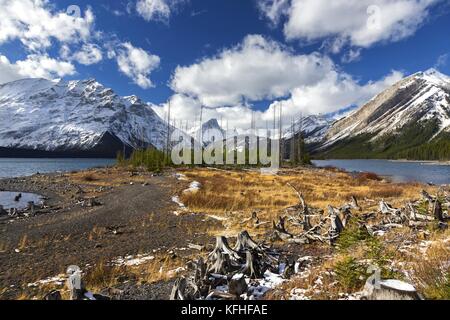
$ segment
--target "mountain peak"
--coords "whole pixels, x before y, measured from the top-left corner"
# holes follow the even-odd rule
[[[221,128],[219,124],[217,119],[213,118],[203,124],[202,126],[204,130],[214,128],[222,129]]]
[[[427,70],[426,71],[415,74],[416,77],[427,81],[440,86],[449,86],[450,84],[450,77],[442,73],[436,69],[435,68],[431,68]]]

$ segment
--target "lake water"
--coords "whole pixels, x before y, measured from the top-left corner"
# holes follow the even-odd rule
[[[38,173],[67,172],[107,166],[114,165],[116,161],[113,159],[35,159],[13,158],[0,158],[0,178],[13,177],[28,176]]]
[[[16,199],[15,199],[18,194],[18,192],[0,192],[0,205],[3,205],[4,209],[6,210],[10,208],[24,209],[28,207],[28,202],[35,202],[33,203],[38,204],[42,201],[42,197],[40,195],[29,193],[21,193],[22,196],[16,202]]]
[[[396,161],[382,160],[318,160],[312,162],[319,167],[331,166],[343,169],[350,172],[372,172],[382,176],[390,177],[394,182],[414,182],[431,183],[439,185],[444,184],[450,184],[450,163],[416,162]]]

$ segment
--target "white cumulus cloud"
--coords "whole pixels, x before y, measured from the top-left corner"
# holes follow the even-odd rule
[[[34,54],[29,56],[25,59],[16,61],[15,63],[11,63],[7,57],[3,55],[0,55],[0,83],[4,83],[24,78],[38,78],[53,79],[57,77],[62,77],[75,74],[75,68],[71,63],[52,58],[45,54],[43,55]]]
[[[283,103],[285,124],[301,113],[305,115],[334,112],[346,107],[356,105],[360,106],[385,89],[403,78],[403,73],[394,71],[380,79],[364,83],[344,72],[326,56],[315,53],[304,55],[298,54],[276,42],[257,35],[250,35],[245,38],[242,43],[230,49],[226,49],[216,56],[204,59],[192,65],[176,68],[170,85],[176,93],[171,99],[171,106],[177,119],[187,119],[192,122],[198,121],[201,107],[204,106],[205,119],[209,117],[226,120],[231,127],[249,128],[253,112],[259,126],[263,128],[272,120],[274,107]],[[252,112],[251,107],[255,101],[275,100],[265,111]],[[167,111],[167,104],[153,107],[160,115]]]
[[[132,44],[127,42],[128,43],[123,43],[117,53],[116,57],[119,69],[125,75],[132,79],[134,83],[145,89],[153,87],[153,83],[150,79],[150,75],[160,64],[160,58],[147,52],[143,49],[134,47]]]
[[[138,14],[148,21],[160,21],[167,22],[175,9],[179,5],[187,0],[138,0],[136,4],[136,10]]]
[[[235,105],[245,100],[255,101],[266,99],[272,99],[288,95],[292,89],[304,84],[310,84],[320,81],[325,73],[333,68],[333,62],[328,58],[318,54],[304,55],[296,55],[278,43],[267,39],[259,35],[249,35],[236,47],[222,51],[218,56],[205,59],[198,63],[189,66],[176,68],[170,85],[174,91],[197,97],[205,106],[214,107]]]
[[[283,0],[263,0],[264,5],[259,6],[260,10],[266,15],[271,22],[275,23],[279,21],[281,16],[286,16],[287,21],[284,25],[284,33],[287,39],[296,39],[311,41],[332,38],[340,44],[347,43],[353,46],[367,48],[379,42],[387,42],[396,41],[412,36],[428,17],[430,8],[443,0],[291,0],[289,8],[285,9]]]
[[[41,50],[50,47],[53,39],[65,43],[78,42],[82,40],[87,40],[92,34],[92,29],[95,19],[91,9],[87,9],[85,13],[78,16],[73,16],[64,11],[56,12],[48,0],[0,0],[0,44],[17,39],[30,50]]]

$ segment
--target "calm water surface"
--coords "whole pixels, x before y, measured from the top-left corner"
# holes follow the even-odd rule
[[[331,166],[343,169],[350,172],[373,172],[381,176],[385,176],[389,177],[396,182],[417,182],[439,184],[450,184],[450,163],[416,162],[410,162],[382,160],[318,160],[313,162],[315,165],[323,167],[327,166]]]
[[[22,193],[21,192],[22,196],[18,201],[15,201],[15,198],[17,194],[18,196],[18,192],[0,192],[0,203],[4,208],[6,210],[10,208],[24,209],[28,207],[28,202],[35,202],[33,203],[38,204],[42,201],[42,197],[40,195],[29,193]]]
[[[0,178],[13,177],[28,176],[38,173],[66,172],[113,165],[117,162],[113,159],[33,159],[11,158],[0,158]]]

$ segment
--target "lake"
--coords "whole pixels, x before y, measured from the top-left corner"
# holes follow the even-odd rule
[[[81,170],[98,167],[103,167],[113,165],[117,162],[113,159],[36,159],[14,158],[0,158],[0,178],[28,176],[38,173],[67,172]]]
[[[439,185],[444,184],[450,184],[450,163],[420,162],[397,161],[383,160],[317,160],[312,162],[319,167],[331,166],[343,169],[350,172],[372,172],[382,176],[386,176],[390,178],[395,182],[414,182],[431,183]]]
[[[10,208],[15,208],[20,210],[23,209],[27,208],[28,204],[28,202],[33,202],[36,204],[40,204],[41,200],[42,202],[42,198],[40,195],[29,193],[21,193],[21,197],[19,199],[15,199],[18,194],[18,192],[0,192],[0,205],[2,205],[5,210],[9,209]]]

